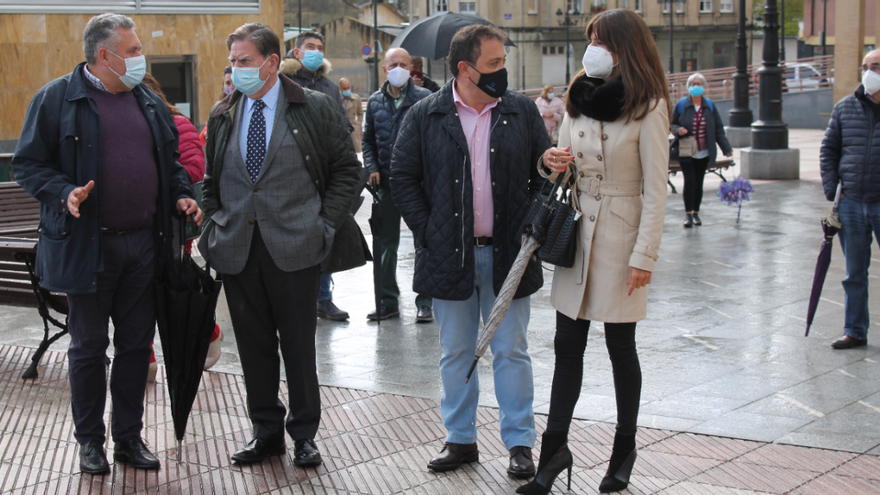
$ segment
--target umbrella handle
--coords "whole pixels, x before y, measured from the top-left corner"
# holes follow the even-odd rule
[[[832,210],[832,214],[836,214],[836,213],[838,209],[842,191],[842,183],[838,183],[836,190],[835,198],[833,204]]]

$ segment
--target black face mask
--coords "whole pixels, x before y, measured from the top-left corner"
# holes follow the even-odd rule
[[[480,73],[472,64],[471,66],[480,76],[479,80],[474,84],[485,93],[490,96],[496,98],[501,97],[508,88],[508,73],[506,67],[491,73]]]

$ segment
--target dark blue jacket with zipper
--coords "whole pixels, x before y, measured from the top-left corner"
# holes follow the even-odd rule
[[[820,164],[824,191],[827,199],[833,201],[838,183],[842,183],[842,194],[848,198],[863,203],[874,203],[880,201],[880,119],[875,118],[873,111],[867,102],[863,86],[860,85],[854,93],[843,98],[835,106],[820,149]]]

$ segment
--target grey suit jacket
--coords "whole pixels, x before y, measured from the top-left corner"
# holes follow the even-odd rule
[[[199,242],[199,248],[220,274],[236,274],[241,272],[248,259],[255,225],[259,225],[260,234],[273,260],[281,270],[291,272],[318,265],[329,254],[335,231],[320,218],[321,199],[305,167],[302,154],[284,116],[285,96],[282,86],[276,108],[273,130],[262,169],[255,183],[250,177],[243,160],[238,138],[240,132],[244,105],[238,106],[235,122],[224,158],[228,170],[220,178],[219,188],[224,199],[221,209],[214,213]]]

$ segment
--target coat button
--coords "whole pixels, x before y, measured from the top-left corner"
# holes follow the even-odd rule
[[[597,177],[599,180],[603,180],[603,176],[600,174],[598,174]]]
[[[578,136],[580,137],[584,137],[584,131],[579,131]]]
[[[248,219],[248,223],[251,225],[254,225],[255,224],[255,220],[254,219],[250,219],[249,221]]]
[[[604,160],[603,159],[602,155],[597,155],[597,159],[600,161]],[[308,157],[307,158],[308,160]]]
[[[494,153],[496,151],[494,150],[496,149],[492,148],[491,147],[490,152]]]
[[[457,217],[460,215],[457,213],[455,213],[454,216]]]
[[[590,221],[593,222],[595,221],[595,216],[593,215],[590,216]]]
[[[602,140],[606,140],[608,139],[608,135],[607,134],[603,134],[602,136]]]
[[[503,120],[503,124],[506,125],[507,123],[506,119],[504,122]]]
[[[259,191],[259,187],[254,187],[253,190],[253,192],[257,192]]]
[[[598,201],[601,201],[601,196],[598,195],[594,198]]]
[[[584,172],[579,172],[579,174],[582,178],[583,177],[585,176]]]
[[[298,130],[296,129],[294,129],[293,132],[293,134],[298,134]]]
[[[494,247],[494,252],[496,252],[496,253],[500,251],[500,249],[496,247],[495,249]]]
[[[310,156],[308,155],[306,155],[305,158],[306,161],[310,160]]]
[[[578,152],[577,154],[578,158],[583,158],[583,154],[582,152]]]

